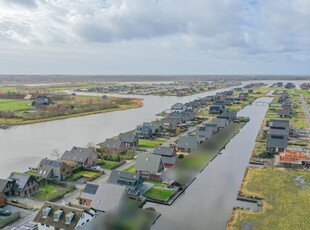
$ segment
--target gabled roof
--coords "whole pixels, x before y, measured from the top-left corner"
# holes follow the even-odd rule
[[[284,109],[280,109],[277,111],[278,115],[283,116],[288,116],[292,113],[290,112],[292,111]]]
[[[122,141],[121,141],[117,139],[118,140],[112,139],[106,139],[103,145],[104,148],[113,148],[117,149],[121,147]]]
[[[177,145],[178,148],[182,148],[191,149],[193,150],[197,148],[198,146],[198,140],[196,136],[185,136],[187,137],[182,136],[180,137],[179,137]]]
[[[225,119],[222,119],[216,118],[212,120],[212,124],[215,124],[219,127],[224,128],[228,123],[229,122]]]
[[[108,180],[108,183],[116,184],[120,184],[119,181],[119,179],[128,181],[133,182],[137,183],[140,179],[141,180],[143,181],[142,177],[139,175],[141,174],[135,173],[126,172],[122,171],[112,170],[112,171]],[[127,187],[131,189],[135,189],[137,188],[133,185],[124,185]]]
[[[60,229],[72,230],[75,229],[84,211],[83,209],[76,208],[64,205],[62,205],[50,202],[45,202],[39,211],[34,219],[34,223],[35,222],[51,226],[56,227]],[[59,210],[63,210],[63,212],[58,221],[54,221],[54,213],[58,211]],[[70,223],[71,224],[66,224],[66,215],[72,213],[74,213],[74,215]],[[43,210],[47,208],[51,208],[51,210],[46,218],[43,215]]]
[[[127,192],[125,187],[120,185],[109,183],[98,183],[100,184],[92,183],[88,182],[81,196],[81,198],[83,198],[87,197],[86,199],[92,200],[91,205],[90,207],[98,211],[106,212],[120,205],[127,197]]]
[[[214,127],[201,126],[197,126],[196,129],[196,136],[200,138],[198,139],[204,139],[209,138],[211,137],[213,132],[214,132]]]
[[[149,127],[151,130],[154,135],[157,131],[159,131],[162,126],[160,125],[162,124],[148,122],[144,122],[143,125],[145,127]]]
[[[61,158],[61,160],[66,160],[78,162],[85,162],[89,155],[93,153],[93,150],[91,149],[78,147],[74,146],[70,151],[65,151]]]
[[[229,110],[231,111],[227,111],[223,112],[221,116],[225,116],[224,117],[226,116],[231,118],[235,118],[237,116],[237,112],[234,110]]]
[[[118,140],[122,141],[126,143],[131,143],[135,142],[135,141],[137,138],[135,134],[124,133],[120,133],[119,138],[118,136]]]
[[[171,109],[183,109],[187,107],[183,104],[181,103],[177,103],[173,105],[172,104]]]
[[[9,180],[5,179],[0,179],[0,193],[3,192],[3,191],[6,187],[9,182]]]
[[[156,146],[153,152],[153,154],[164,156],[170,156],[170,157],[174,156],[174,151],[176,150],[172,147]]]
[[[159,169],[161,162],[162,164],[162,159],[160,155],[151,154],[147,153],[139,153],[137,157],[135,168],[136,170],[140,171],[144,171],[155,174],[160,172]]]
[[[24,174],[20,173],[17,173],[13,172],[9,177],[9,179],[15,180],[17,182],[14,185],[14,190],[20,191],[24,191],[23,190],[30,179],[32,177],[29,175]]]
[[[274,147],[283,148],[287,148],[288,143],[287,138],[287,136],[285,135],[277,135],[267,134],[266,143],[266,147]]]
[[[285,127],[289,128],[289,120],[280,120],[272,119],[266,122],[270,125],[268,126],[271,126]]]

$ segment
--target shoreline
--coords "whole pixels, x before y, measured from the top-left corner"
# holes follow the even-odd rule
[[[79,117],[84,116],[97,114],[102,113],[112,112],[125,110],[134,109],[143,107],[143,102],[141,102],[145,99],[139,98],[133,98],[135,103],[134,105],[123,105],[126,107],[121,107],[104,110],[100,110],[87,112],[76,114],[60,116],[55,117],[47,118],[36,120],[30,120],[15,122],[10,123],[6,122],[0,122],[0,125],[8,125],[12,126],[21,125],[33,124],[37,123],[46,122],[57,120],[61,120],[71,118]]]

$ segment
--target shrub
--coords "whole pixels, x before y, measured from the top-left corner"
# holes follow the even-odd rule
[[[81,165],[78,166],[72,169],[72,173],[74,174],[83,170],[83,166]]]
[[[182,155],[181,153],[178,157],[179,159],[183,159],[184,157],[183,153]]]

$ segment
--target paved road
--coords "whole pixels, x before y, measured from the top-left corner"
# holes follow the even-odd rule
[[[305,114],[308,121],[309,127],[310,125],[310,117],[309,110],[305,101],[303,95],[300,95],[300,97],[302,104],[304,108]]]

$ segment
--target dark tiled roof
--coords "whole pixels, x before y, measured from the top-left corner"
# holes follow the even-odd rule
[[[174,156],[174,151],[176,150],[172,147],[156,146],[153,152],[153,154],[164,156]]]
[[[93,151],[92,149],[83,148],[74,146],[70,151],[65,151],[61,158],[62,160],[66,160],[78,162],[85,162],[86,160]]]
[[[103,145],[104,148],[113,148],[117,149],[121,147],[122,142],[120,140],[110,139],[106,139]]]
[[[135,141],[137,138],[135,134],[123,133],[121,133],[118,138],[118,140],[120,140],[126,143],[131,143],[135,142]]]
[[[179,148],[183,148],[195,150],[198,146],[198,140],[196,136],[185,136],[187,137],[181,136],[178,141],[177,146]]]
[[[270,147],[287,148],[287,143],[288,145],[287,136],[285,135],[275,135],[267,134],[266,142],[266,146],[269,148]]]
[[[150,173],[155,173],[153,174],[159,173],[159,167],[162,161],[162,159],[160,155],[151,154],[145,153],[140,153],[137,158],[135,168],[136,170],[149,172]]]

